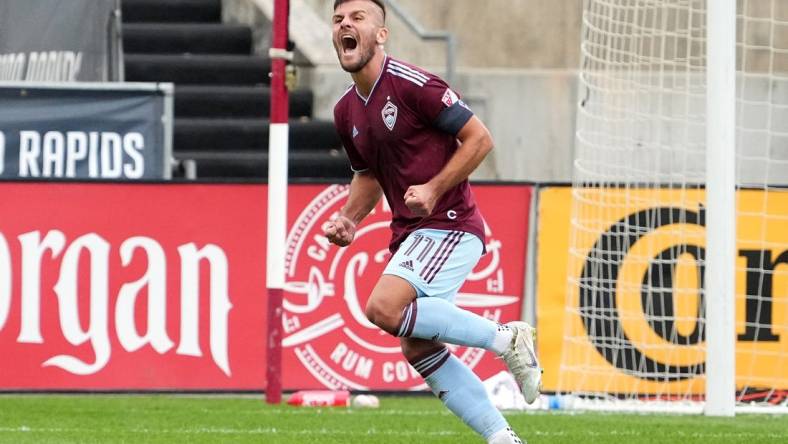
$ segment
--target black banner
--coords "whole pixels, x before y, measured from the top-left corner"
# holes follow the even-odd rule
[[[0,160],[0,178],[69,178],[129,180],[140,179],[169,179],[169,160],[171,156],[172,88],[170,84],[76,84],[72,86],[0,86]]]

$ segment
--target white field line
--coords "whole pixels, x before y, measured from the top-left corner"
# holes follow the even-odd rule
[[[213,409],[203,408],[197,410],[202,413],[209,413],[214,414],[218,412],[226,412],[235,415],[272,416],[296,416],[321,414],[345,416],[350,415],[395,416],[454,416],[449,410],[429,410],[425,411],[413,410],[402,410],[351,408],[352,409],[336,408],[313,408],[291,409],[268,409],[264,410],[248,409]],[[141,414],[150,413],[152,409],[130,408],[124,408],[124,414]],[[78,409],[74,408],[68,410],[70,414],[87,413],[94,413],[96,409]],[[507,412],[503,412],[507,417],[511,414]]]
[[[323,413],[333,415],[364,415],[368,414],[376,416],[452,416],[453,414],[447,410],[430,410],[426,411],[410,410],[389,410],[367,409],[355,408],[351,409],[329,408],[325,409],[317,408],[304,408],[302,409],[277,409],[255,410],[228,410],[234,414],[245,414],[259,416],[267,416],[271,415],[275,416],[288,415],[313,415],[317,413]],[[204,413],[216,413],[217,409],[200,409]]]
[[[191,429],[130,429],[126,430],[110,429],[74,428],[43,428],[20,426],[18,427],[0,427],[0,434],[5,433],[75,433],[80,434],[101,432],[102,433],[115,433],[119,432],[141,434],[186,435],[201,435],[205,434],[220,435],[271,435],[304,436],[386,436],[413,437],[436,436],[460,436],[470,432],[442,431],[400,430],[378,430],[373,428],[365,431],[351,431],[335,430],[323,428],[311,430],[291,430],[272,427],[251,429],[219,428],[206,427]],[[651,434],[632,430],[611,430],[599,431],[587,430],[581,433],[570,433],[558,430],[532,430],[528,430],[528,435],[551,437],[564,437],[578,435],[592,437],[607,437],[612,436],[639,437]],[[711,439],[748,439],[752,438],[785,439],[788,434],[732,433],[711,433],[699,432],[687,433],[680,431],[666,433],[665,438],[677,437]]]
[[[43,428],[23,426],[17,427],[0,427],[0,434],[5,433],[75,433],[79,434],[86,433],[112,433],[161,434],[192,435],[208,434],[225,435],[298,435],[309,436],[314,435],[335,436],[363,436],[374,435],[397,436],[456,436],[468,434],[454,431],[386,430],[369,429],[365,431],[346,431],[323,428],[311,430],[292,430],[276,428],[275,427],[247,429],[205,427],[190,429],[154,429],[140,428],[124,430],[120,429],[67,428]]]
[[[727,432],[723,433],[709,432],[698,432],[688,433],[678,430],[668,432],[664,432],[664,438],[674,438],[678,437],[687,438],[718,439],[728,439],[732,438],[745,439],[761,439],[765,438],[774,439],[783,439],[788,438],[788,433],[782,434],[777,434],[771,433],[767,434],[742,432],[734,433]],[[603,431],[585,430],[582,435],[590,437],[604,437],[621,436],[632,437],[651,436],[652,433],[641,432],[636,430],[607,430]],[[554,437],[561,436],[565,437],[579,435],[575,432],[571,433],[564,431],[553,431],[529,430],[528,434],[539,436],[543,436]]]

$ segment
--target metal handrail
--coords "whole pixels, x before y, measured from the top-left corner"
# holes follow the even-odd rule
[[[416,34],[423,40],[441,40],[446,42],[446,81],[452,85],[455,75],[456,53],[456,39],[454,33],[446,31],[426,31],[423,26],[399,4],[397,0],[385,0],[389,10],[393,12]]]

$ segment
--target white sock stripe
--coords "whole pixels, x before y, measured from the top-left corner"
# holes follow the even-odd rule
[[[420,372],[424,370],[439,360],[449,352],[447,348],[443,348],[442,350],[434,354],[429,357],[424,359],[413,365],[416,370]]]
[[[406,79],[419,86],[421,87],[425,86],[423,82],[403,73],[402,73],[395,71],[391,68],[390,67],[387,71],[387,72],[393,75]]]
[[[437,359],[435,361],[424,367],[419,371],[423,378],[427,378],[444,365],[444,363],[452,357],[451,353],[447,349],[447,352],[443,354]]]
[[[433,359],[432,359],[428,362],[413,367],[420,373],[422,373],[431,365],[438,361],[441,357],[437,356]]]
[[[421,367],[426,364],[430,361],[434,361],[435,358],[440,356],[442,354],[448,350],[445,348],[441,348],[441,349],[430,355],[413,364],[414,367]]]
[[[444,347],[432,355],[420,361],[415,365],[421,368],[428,366],[435,362],[439,360],[448,353],[450,353],[448,349]]]
[[[398,336],[403,336],[407,328],[410,318],[412,314],[412,305],[414,304],[410,303],[403,311],[403,317],[402,324],[398,332]]]
[[[389,67],[396,67],[410,73],[419,78],[423,78],[424,82],[427,82],[429,79],[429,77],[423,73],[416,70],[408,66],[394,60],[389,60]]]
[[[404,323],[403,324],[403,329],[402,334],[404,335],[407,331],[408,327],[412,320],[413,314],[413,310],[415,302],[415,301],[408,305],[407,310],[407,315]]]

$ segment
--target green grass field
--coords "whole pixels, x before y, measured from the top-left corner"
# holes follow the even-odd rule
[[[259,398],[243,397],[139,396],[0,395],[0,443],[186,443],[190,444],[207,443],[403,443],[414,444],[443,443],[483,443],[468,428],[447,412],[437,400],[425,397],[383,397],[380,409],[320,409],[265,405]],[[788,416],[739,416],[734,419],[712,419],[696,416],[543,413],[507,413],[510,423],[530,444],[547,443],[745,443],[788,442]]]

